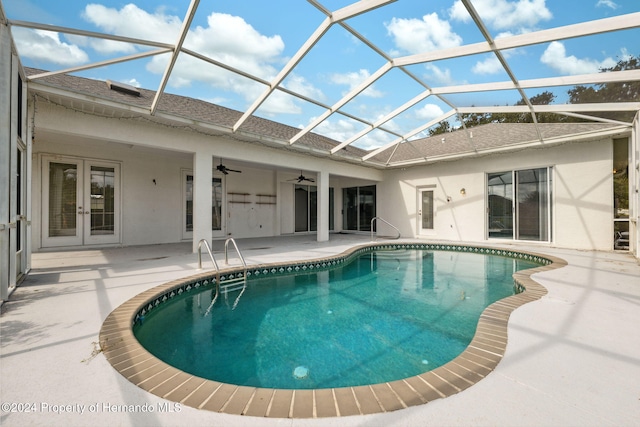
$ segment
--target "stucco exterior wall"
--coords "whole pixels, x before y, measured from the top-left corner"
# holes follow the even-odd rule
[[[445,162],[393,171],[386,174],[383,182],[378,184],[378,214],[400,228],[403,236],[453,241],[486,242],[487,225],[486,173],[553,166],[552,203],[552,246],[582,249],[609,250],[613,249],[612,146],[610,139],[592,142],[569,143],[559,146],[525,150],[507,154],[500,154],[454,162]],[[418,233],[418,189],[431,186],[434,191],[435,215],[433,232],[423,235]],[[460,193],[464,187],[465,195]]]
[[[214,170],[215,176],[222,178],[224,198],[222,204],[223,230],[211,232],[214,239],[230,236],[235,238],[276,236],[293,232],[293,190],[299,173],[296,169],[330,171],[330,185],[335,191],[335,222],[337,232],[342,222],[340,215],[341,186],[356,182],[370,185],[383,176],[381,171],[296,153],[284,152],[223,138],[209,136],[178,128],[152,124],[147,121],[108,118],[77,112],[50,104],[38,103],[36,122],[39,131],[35,135],[34,154],[33,246],[37,251],[43,248],[42,198],[47,196],[43,187],[43,159],[53,156],[69,157],[89,161],[96,160],[114,162],[120,165],[121,215],[120,245],[158,244],[188,241],[193,235],[184,231],[184,174],[193,172],[194,152],[200,151],[212,156],[214,169],[222,159],[226,166],[243,171],[224,176]],[[234,165],[235,160],[255,162],[255,167]],[[361,178],[345,178],[340,174],[351,174]],[[311,178],[316,178],[315,173],[304,172]],[[291,222],[283,225],[279,218]]]

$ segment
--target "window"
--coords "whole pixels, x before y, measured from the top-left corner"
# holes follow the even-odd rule
[[[531,169],[493,173],[487,175],[488,212],[487,225],[489,238],[496,238],[535,241],[551,241],[551,200],[552,168]]]
[[[433,204],[434,194],[433,190],[422,190],[421,193],[421,207],[420,211],[421,219],[421,228],[425,230],[432,230],[434,227],[434,213]]]
[[[221,230],[222,226],[222,179],[214,177],[212,180],[212,230]],[[189,232],[193,232],[193,175],[187,173],[185,183],[185,231]]]

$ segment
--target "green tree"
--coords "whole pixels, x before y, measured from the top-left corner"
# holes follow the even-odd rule
[[[586,86],[578,85],[568,91],[569,103],[575,104],[586,103],[601,103],[634,102],[640,101],[640,81],[632,81],[630,82],[620,82],[606,83]],[[533,118],[529,112],[520,114],[490,113],[477,113],[464,115],[461,120],[467,128],[493,123],[533,123]],[[546,123],[569,122],[580,122],[588,120],[552,113],[539,113],[535,115],[538,122]],[[640,69],[640,56],[619,60],[615,66],[601,69],[602,72],[622,71],[636,69]],[[551,91],[545,91],[529,98],[529,102],[534,105],[550,105],[557,97]],[[633,119],[635,112],[616,111],[596,113],[600,117],[629,122]],[[460,129],[460,127],[453,127],[446,121],[429,130],[429,135],[431,136]],[[525,99],[520,99],[515,105],[526,105]]]
[[[579,85],[568,91],[569,97],[569,102],[574,104],[587,103],[596,103],[635,102],[640,101],[640,81],[633,81],[629,82],[617,82],[605,83],[587,86]],[[608,68],[604,68],[599,71],[603,72],[622,71],[628,70],[640,69],[640,55],[619,60],[615,66]],[[631,111],[623,111],[617,112],[604,112],[598,113],[598,116],[606,118],[629,122],[633,119],[635,112]]]
[[[445,133],[450,132],[457,129],[452,128],[450,124],[447,120],[438,123],[438,125],[430,128],[429,131],[429,136],[432,136]]]

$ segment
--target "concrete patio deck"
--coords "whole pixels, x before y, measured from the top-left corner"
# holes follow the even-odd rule
[[[197,260],[190,243],[152,246],[36,253],[32,259],[32,272],[1,308],[0,325],[0,425],[5,426],[45,425],[50,426],[195,426],[204,425],[235,426],[529,426],[640,426],[640,265],[630,254],[565,250],[534,246],[508,246],[564,258],[569,265],[558,270],[536,274],[532,277],[550,291],[545,297],[517,309],[510,317],[507,351],[495,370],[479,383],[455,395],[423,405],[376,415],[315,419],[268,419],[221,414],[172,404],[137,387],[116,372],[97,348],[98,333],[106,316],[125,301],[148,288],[196,273]],[[314,236],[237,240],[249,264],[313,258],[332,255],[368,241],[368,236],[332,235],[329,242],[317,243]],[[221,242],[216,242],[214,251],[220,260]]]

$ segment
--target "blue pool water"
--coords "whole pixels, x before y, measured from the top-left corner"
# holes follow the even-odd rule
[[[458,252],[419,250],[393,250],[368,253],[357,257],[350,263],[334,269],[248,280],[246,290],[221,295],[210,309],[215,290],[209,288],[174,298],[148,314],[142,324],[134,326],[134,333],[141,344],[158,358],[186,372],[220,382],[257,387],[292,389],[308,389],[353,386],[391,381],[417,375],[447,363],[463,351],[472,339],[480,314],[490,304],[514,293],[512,274],[518,270],[535,267],[540,264],[500,256]]]

